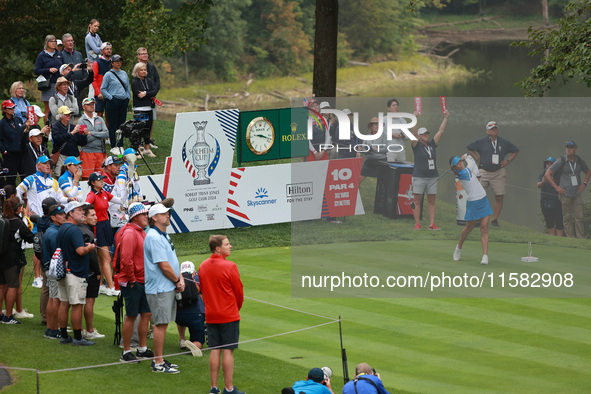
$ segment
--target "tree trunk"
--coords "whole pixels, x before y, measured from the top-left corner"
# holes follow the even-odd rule
[[[548,0],[542,0],[542,11],[545,25],[548,26],[549,24],[549,19],[548,4]]]
[[[318,97],[336,97],[337,61],[337,47],[338,25],[338,0],[316,0],[316,19],[315,32],[314,55],[313,86],[313,93]]]

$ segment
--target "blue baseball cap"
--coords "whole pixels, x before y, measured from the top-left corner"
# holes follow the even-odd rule
[[[136,154],[137,152],[132,148],[127,148],[124,152],[123,154],[124,156],[130,154]]]
[[[554,157],[550,156],[543,161],[545,162],[549,162],[553,163],[557,160]]]
[[[83,163],[83,162],[77,159],[73,156],[70,156],[65,159],[64,165],[72,165],[70,164],[78,165]]]
[[[37,159],[36,164],[43,163],[51,162],[51,159],[49,158],[45,155],[44,155],[42,156],[41,156]]]
[[[453,167],[455,166],[460,162],[461,158],[457,156],[456,156],[452,158],[450,162],[451,166]]]

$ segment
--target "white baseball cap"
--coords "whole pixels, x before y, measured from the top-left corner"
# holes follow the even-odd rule
[[[172,208],[168,208],[163,205],[164,204],[158,203],[157,203],[150,208],[148,214],[149,218],[151,218],[156,215],[158,214],[162,214],[167,212],[171,212]]]
[[[37,136],[42,134],[42,131],[39,129],[35,129],[37,128],[30,130],[28,135],[31,137]]]
[[[419,128],[418,133],[418,135],[422,135],[426,133],[430,133],[427,128],[421,127],[423,128]]]
[[[71,201],[65,205],[65,213],[67,214],[73,210],[80,207],[84,206],[86,204],[81,203],[78,201]]]
[[[496,122],[495,121],[491,121],[487,123],[486,130],[490,130],[494,128],[498,128],[498,126]]]
[[[45,117],[45,113],[44,113],[39,106],[35,105],[32,106],[35,114],[36,115],[41,118]]]
[[[184,261],[186,262],[181,263],[180,270],[181,273],[185,273],[186,272],[191,273],[195,272],[195,267],[193,262],[189,261]]]

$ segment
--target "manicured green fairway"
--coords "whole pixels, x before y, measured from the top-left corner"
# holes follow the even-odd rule
[[[276,393],[304,376],[310,367],[329,365],[335,372],[332,388],[339,393],[343,384],[339,344],[338,323],[330,323],[342,315],[343,341],[348,354],[350,376],[357,362],[367,361],[380,372],[387,388],[392,392],[588,392],[591,380],[591,303],[589,298],[555,299],[489,298],[291,298],[291,248],[277,247],[237,251],[232,254],[232,260],[238,263],[247,296],[242,312],[241,340],[245,342],[236,353],[235,384],[249,393]],[[147,362],[136,365],[117,365],[100,368],[40,375],[41,392],[207,392],[210,384],[206,351],[204,358],[194,358],[183,354],[168,358],[180,365],[181,375],[167,376],[152,373]],[[119,359],[120,349],[112,345],[113,317],[110,307],[113,299],[101,296],[97,301],[96,327],[108,336],[93,347],[79,348],[64,346],[43,338],[38,314],[21,326],[0,326],[0,361],[6,365],[39,369],[43,371],[115,362]],[[418,246],[415,241],[385,241],[370,243],[356,243],[306,246],[296,252],[296,260],[302,254],[324,253],[323,260],[333,256],[345,270],[359,264],[359,257],[351,250],[372,251],[376,256],[408,253],[397,262],[390,263],[393,270],[404,272],[406,266],[423,264],[432,270],[459,265],[460,270],[512,268],[521,266],[519,257],[527,253],[523,244],[491,243],[491,265],[484,268],[479,265],[480,250],[478,242],[468,241],[461,263],[450,262],[454,241],[431,241]],[[533,248],[543,270],[566,264],[579,277],[587,279],[588,250],[542,246]],[[13,371],[17,383],[6,392],[35,392],[35,372]],[[165,353],[178,353],[176,327],[173,323],[169,328]],[[25,304],[36,305],[39,290],[27,286]],[[181,258],[198,263],[206,257],[202,255]]]

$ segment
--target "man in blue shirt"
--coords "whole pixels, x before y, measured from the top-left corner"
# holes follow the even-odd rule
[[[146,236],[144,243],[144,256],[145,290],[154,323],[153,341],[155,358],[152,362],[152,371],[175,374],[179,373],[178,365],[172,364],[163,359],[163,350],[165,337],[168,324],[176,319],[176,306],[175,295],[183,291],[185,287],[184,279],[180,272],[179,262],[175,252],[173,244],[165,229],[170,225],[170,209],[159,202],[150,208],[148,214],[151,227]]]
[[[73,346],[86,346],[95,344],[82,337],[82,323],[83,307],[86,302],[87,279],[89,272],[89,253],[95,248],[95,244],[85,244],[82,231],[76,226],[84,222],[84,215],[83,204],[77,201],[67,203],[65,207],[66,221],[59,229],[57,239],[57,246],[61,248],[62,254],[68,269],[66,277],[58,281],[58,289],[60,301],[60,305],[58,317],[61,334],[60,344],[72,343]],[[70,306],[72,307],[71,320],[74,336],[73,341],[67,332],[67,325]]]
[[[385,388],[378,374],[373,370],[369,364],[365,363],[359,363],[355,370],[355,378],[344,385],[342,393],[345,394],[390,394]]]
[[[335,394],[332,390],[329,377],[325,379],[324,371],[319,368],[312,368],[309,372],[305,380],[296,381],[292,387],[295,393],[298,394],[302,393],[309,394]]]

